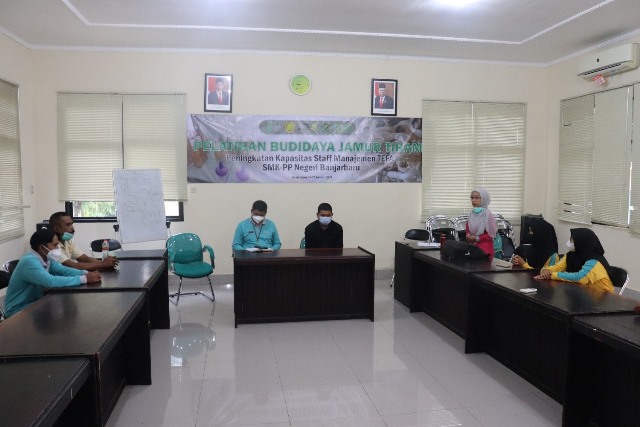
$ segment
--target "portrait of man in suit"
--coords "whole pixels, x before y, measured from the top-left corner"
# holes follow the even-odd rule
[[[206,74],[205,87],[205,111],[224,112],[231,112],[232,94],[232,76],[230,75]]]
[[[228,105],[230,99],[228,90],[225,90],[225,81],[221,78],[217,78],[215,85],[215,91],[210,93],[208,96],[208,104]]]
[[[372,79],[372,87],[371,110],[371,115],[386,115],[395,116],[397,106],[396,102],[397,86],[397,80],[380,80]]]
[[[378,95],[375,99],[374,104],[375,108],[384,109],[394,109],[394,99],[390,96],[387,95],[386,88],[386,84],[381,82],[378,86]]]

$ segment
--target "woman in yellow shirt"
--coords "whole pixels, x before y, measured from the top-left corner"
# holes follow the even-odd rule
[[[526,269],[543,268],[554,265],[559,261],[557,237],[553,225],[542,219],[534,219],[529,226],[528,240],[531,244],[526,255],[526,259],[516,253],[512,260],[512,264]]]
[[[576,228],[570,230],[571,234],[571,239],[566,243],[569,251],[565,257],[556,265],[547,267],[542,269],[536,279],[547,279],[569,281],[578,283],[613,293],[614,289],[608,273],[609,264],[604,255],[604,250],[598,238],[592,230],[584,228]]]

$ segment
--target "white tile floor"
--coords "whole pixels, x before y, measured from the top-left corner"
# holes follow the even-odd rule
[[[341,320],[314,322],[244,325],[234,328],[233,289],[229,286],[214,286],[217,300],[215,305],[201,296],[184,296],[177,308],[171,304],[171,330],[152,330],[152,385],[126,387],[106,427],[161,426],[183,427],[268,426],[318,427],[323,426],[434,426],[536,427],[561,425],[561,406],[485,354],[464,355],[463,340],[423,313],[412,313],[395,301],[387,280],[376,281],[375,320]]]

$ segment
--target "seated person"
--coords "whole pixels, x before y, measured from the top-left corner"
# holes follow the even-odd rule
[[[333,216],[332,207],[329,203],[321,203],[318,207],[317,220],[309,224],[305,229],[305,248],[343,248],[343,230],[341,225],[331,219]]]
[[[492,260],[494,256],[494,242],[497,232],[497,223],[493,214],[488,207],[490,203],[490,194],[483,188],[476,188],[471,192],[470,197],[473,208],[469,215],[469,219],[466,225],[466,239],[468,243],[474,244],[484,251]]]
[[[526,255],[526,259],[519,254],[515,254],[512,260],[512,264],[522,267],[526,269],[543,268],[554,265],[559,261],[557,237],[553,225],[542,219],[533,219],[529,228],[528,237],[528,241],[531,245],[528,250]]]
[[[264,201],[258,200],[253,203],[250,217],[240,222],[237,227],[233,238],[232,247],[233,250],[244,250],[255,247],[264,249],[268,248],[276,250],[280,249],[281,244],[277,229],[274,223],[266,219],[267,205]]]
[[[30,239],[30,250],[21,258],[11,276],[6,295],[5,304],[7,317],[11,316],[42,297],[46,288],[77,286],[83,284],[100,282],[100,273],[69,268],[62,265],[55,260],[60,250],[58,246],[58,236],[51,230],[43,229],[35,232]]]
[[[585,228],[570,229],[571,237],[567,244],[569,251],[556,265],[546,267],[541,270],[539,275],[535,276],[536,279],[547,279],[569,281],[578,283],[613,293],[614,289],[612,282],[608,273],[609,265],[604,256],[604,250],[598,238],[592,230]]]
[[[61,253],[60,258],[56,260],[65,266],[82,270],[94,271],[103,268],[112,268],[117,265],[117,258],[110,256],[103,260],[99,260],[83,253],[71,240],[74,236],[75,230],[73,224],[73,219],[65,212],[57,212],[51,215],[49,222],[52,229],[57,235],[60,242],[59,246]]]

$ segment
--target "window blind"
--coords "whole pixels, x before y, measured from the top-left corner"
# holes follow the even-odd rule
[[[13,84],[0,80],[0,242],[11,240],[24,235],[24,223],[21,160],[19,130],[19,110],[18,87]]]

